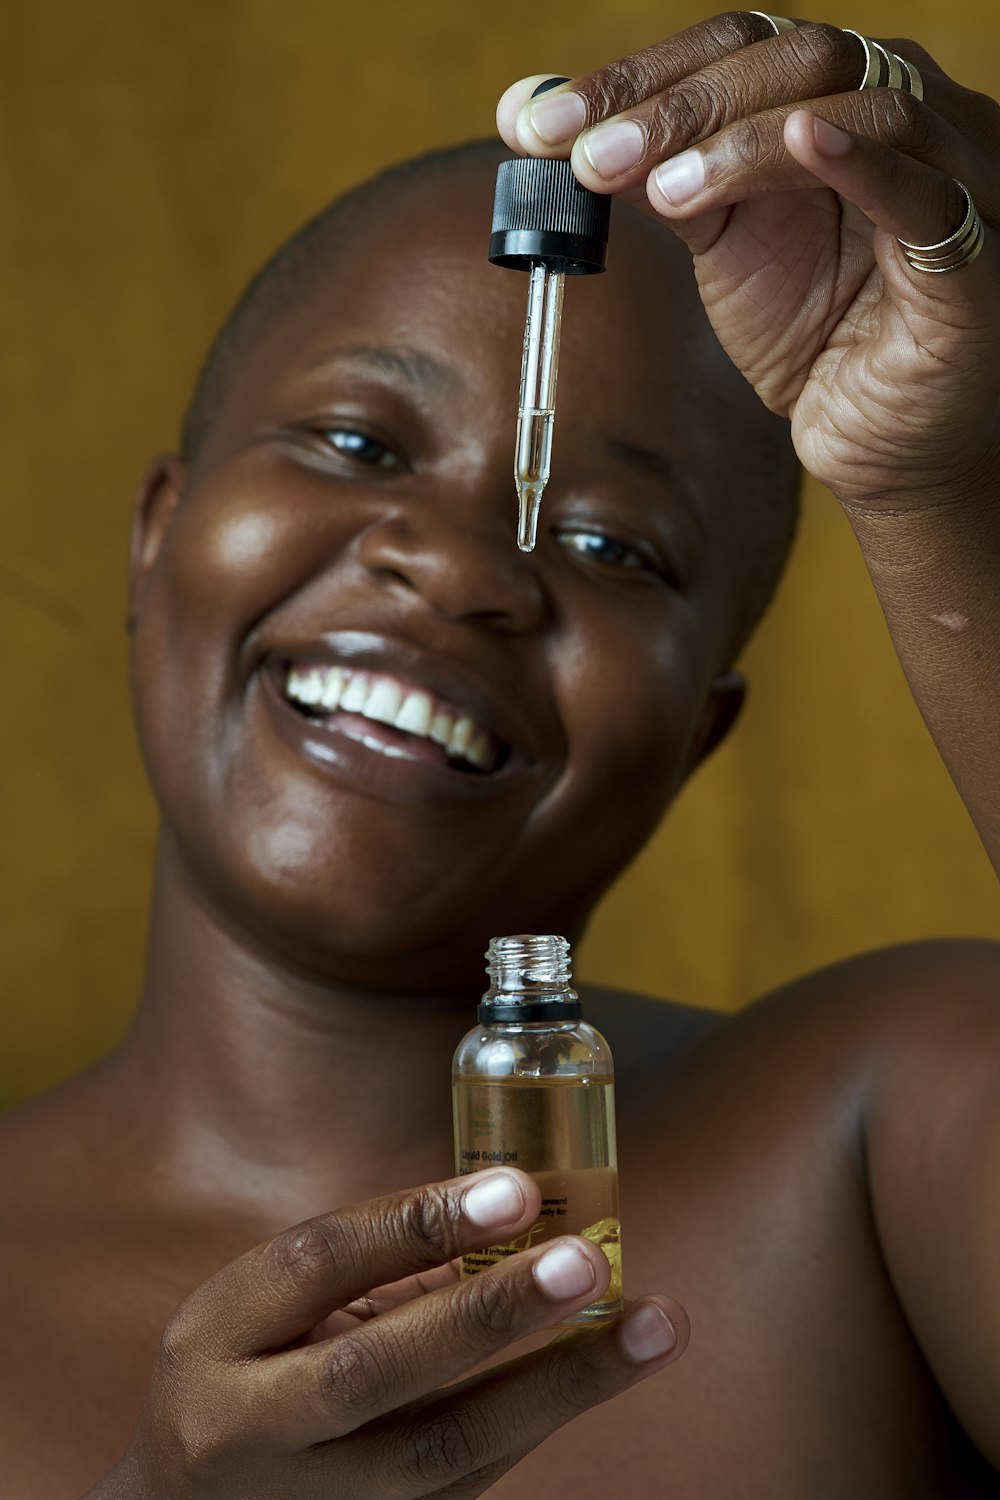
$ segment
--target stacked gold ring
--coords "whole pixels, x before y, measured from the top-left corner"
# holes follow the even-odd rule
[[[847,34],[853,36],[862,44],[865,56],[864,72],[858,89],[872,89],[882,87],[894,88],[911,94],[921,101],[924,96],[922,77],[914,65],[873,40],[850,28],[842,28]],[[787,18],[756,10],[748,13],[768,23],[774,37],[797,28],[797,23]]]
[[[784,32],[796,29],[796,23],[786,18],[759,11],[750,11],[750,15],[757,17],[769,23],[773,31],[773,35],[777,36]]]
[[[900,57],[873,40],[850,28],[843,28],[846,34],[853,36],[862,44],[865,56],[864,72],[858,88],[862,90],[886,87],[898,89],[922,100],[924,96],[922,78],[914,64]]]
[[[958,229],[948,237],[932,245],[922,246],[898,240],[904,256],[912,268],[930,274],[942,274],[956,271],[972,263],[982,251],[985,237],[984,225],[967,188],[956,179],[956,184],[963,192],[967,205],[965,215]]]

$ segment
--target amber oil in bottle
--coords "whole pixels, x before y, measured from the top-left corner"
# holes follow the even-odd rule
[[[453,1101],[457,1171],[463,1175],[508,1164],[528,1172],[539,1184],[543,1200],[538,1221],[514,1240],[463,1256],[463,1275],[474,1274],[507,1256],[561,1234],[578,1234],[599,1245],[611,1264],[612,1279],[604,1296],[569,1321],[589,1323],[622,1310],[622,1285],[612,1058],[606,1040],[583,1020],[579,997],[571,987],[569,944],[559,936],[522,935],[492,939],[486,954],[490,985],[479,1006],[479,1023],[460,1042],[453,1063]]]

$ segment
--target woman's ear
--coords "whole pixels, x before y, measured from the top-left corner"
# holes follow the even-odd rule
[[[748,684],[742,673],[732,670],[716,678],[711,687],[689,747],[684,773],[685,781],[727,737],[740,715],[747,696]]]
[[[162,544],[169,530],[182,494],[186,468],[182,459],[176,454],[159,454],[151,461],[139,486],[134,506],[130,553],[130,574],[126,623],[129,633],[133,630],[141,601],[144,584],[157,559]]]

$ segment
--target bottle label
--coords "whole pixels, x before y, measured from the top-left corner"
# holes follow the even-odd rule
[[[463,1256],[463,1274],[472,1275],[546,1239],[567,1233],[581,1235],[599,1245],[611,1263],[612,1281],[602,1300],[586,1310],[588,1319],[619,1310],[622,1296],[620,1234],[612,1084],[570,1079],[491,1080],[456,1078],[454,1086],[457,1167],[461,1176],[500,1165],[513,1165],[532,1174],[542,1192],[542,1204],[537,1222],[513,1239]]]

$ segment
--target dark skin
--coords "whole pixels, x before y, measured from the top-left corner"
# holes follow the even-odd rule
[[[196,463],[156,462],[139,498],[131,607],[139,733],[163,814],[146,984],[135,1026],[118,1051],[86,1075],[5,1119],[0,1135],[7,1326],[0,1350],[5,1484],[24,1500],[282,1496],[539,1495],[570,1483],[577,1495],[941,1497],[998,1493],[996,1246],[998,964],[990,945],[939,945],[869,957],[807,980],[690,1044],[690,1017],[676,1008],[595,997],[588,1013],[617,1051],[627,1290],[653,1289],[620,1324],[528,1352],[454,1392],[441,1387],[597,1296],[608,1276],[601,1253],[576,1241],[581,1283],[547,1281],[536,1250],[456,1285],[449,1257],[533,1222],[537,1190],[516,1173],[489,1226],[458,1184],[399,1192],[446,1176],[451,1155],[446,1068],[481,984],[481,951],[492,932],[581,930],[589,908],[737,713],[741,688],[727,661],[744,562],[762,518],[732,487],[731,451],[752,455],[761,433],[747,387],[703,337],[696,297],[677,274],[677,248],[654,222],[621,214],[613,274],[573,292],[566,321],[556,463],[536,554],[513,550],[509,426],[525,283],[481,260],[489,168],[469,167],[403,204],[414,248],[401,262],[392,213],[371,216],[317,284],[252,346]],[[967,327],[997,328],[994,244],[917,312],[947,323],[949,384],[930,373],[920,478],[883,435],[915,405],[916,359],[882,425],[872,405],[819,471],[849,507],[926,716],[994,855],[997,620],[985,584],[996,555],[996,373]],[[296,661],[363,665],[467,706],[508,748],[498,770],[475,781],[374,728],[375,746],[308,721],[281,692],[284,666]],[[684,219],[715,330],[733,358],[754,347],[753,307],[710,295],[722,257],[751,254],[736,215]],[[784,371],[769,367],[763,395],[805,430],[807,339],[791,327]],[[722,57],[752,38],[717,24],[661,48],[660,69],[690,74],[697,47]],[[915,307],[928,294],[903,276],[884,237],[866,274]],[[841,360],[836,409],[859,411],[868,364]],[[932,635],[942,577],[968,611],[965,629]],[[911,194],[909,239],[942,237],[932,197]],[[870,142],[809,168],[865,178]],[[809,129],[789,105],[784,168],[794,179]],[[773,88],[773,57],[734,63]],[[763,215],[783,194],[754,199],[749,167],[739,188]],[[330,349],[394,350],[331,361]],[[988,187],[962,172],[985,212]],[[891,355],[910,358],[897,327]]]

